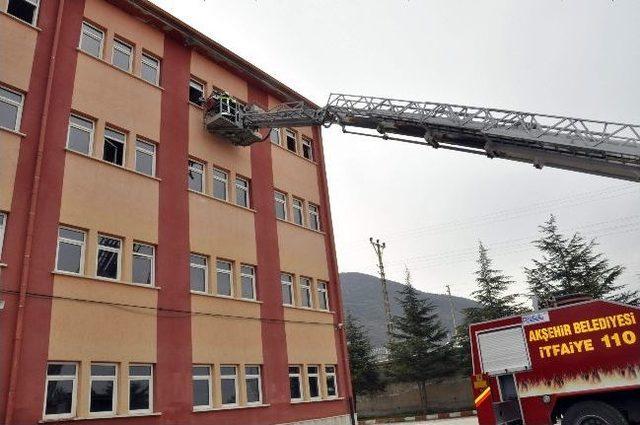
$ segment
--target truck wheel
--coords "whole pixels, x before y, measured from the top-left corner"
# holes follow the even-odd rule
[[[561,424],[564,425],[629,425],[627,419],[622,415],[620,411],[608,404],[598,401],[586,401],[574,404],[569,408],[563,416]]]

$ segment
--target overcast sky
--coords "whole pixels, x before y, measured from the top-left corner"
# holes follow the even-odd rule
[[[322,106],[331,92],[339,92],[494,107],[640,124],[639,79],[640,2],[633,0],[521,0],[515,1],[339,0],[153,0],[157,4]],[[404,265],[410,267],[417,288],[440,294],[449,283],[455,295],[468,296],[473,289],[478,240],[484,241],[496,266],[515,278],[514,292],[526,292],[523,269],[538,254],[529,242],[537,236],[537,226],[555,213],[561,229],[568,233],[578,231],[599,241],[600,247],[613,262],[628,267],[621,281],[640,289],[640,184],[551,169],[537,170],[528,165],[344,134],[336,127],[323,132],[337,250],[340,270],[376,274],[376,259],[368,240],[371,235],[387,242],[385,258],[389,278],[402,281]]]

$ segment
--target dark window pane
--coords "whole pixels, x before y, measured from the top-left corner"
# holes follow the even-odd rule
[[[97,276],[112,279],[118,279],[118,253],[104,250],[98,250],[98,257]]]
[[[116,369],[114,365],[91,365],[91,375],[94,376],[114,376],[116,371]]]
[[[288,304],[288,305],[292,304],[292,294],[291,287],[292,286],[283,284],[282,286],[282,290],[283,304]]]
[[[254,297],[253,279],[249,277],[245,276],[244,275],[241,279],[242,293],[242,297],[244,298],[253,299],[255,296]]]
[[[301,295],[302,299],[301,301],[303,306],[305,307],[309,307],[311,306],[311,302],[310,291],[308,287],[302,287],[301,290]]]
[[[103,158],[105,161],[113,163],[119,165],[123,165],[124,153],[124,143],[111,139],[105,138],[104,143]]]
[[[93,381],[91,384],[91,389],[90,412],[108,412],[113,410],[113,381]]]
[[[309,397],[311,398],[318,397],[319,395],[319,386],[318,377],[316,376],[309,376],[308,380],[309,382]]]
[[[329,396],[334,396],[337,394],[336,390],[336,386],[335,377],[333,376],[328,376],[327,379],[327,392]]]
[[[232,294],[231,281],[231,275],[223,272],[217,272],[217,290],[219,295],[224,295],[229,296]]]
[[[56,268],[60,271],[64,271],[74,273],[80,273],[81,269],[81,257],[82,247],[78,245],[61,242],[59,244],[57,264]]]
[[[203,103],[203,90],[200,85],[196,84],[192,82],[189,87],[189,101],[198,105],[202,105]]]
[[[227,186],[226,182],[220,181],[214,178],[213,196],[218,199],[225,200],[227,199]]]
[[[68,148],[75,151],[86,154],[89,154],[90,150],[91,138],[90,132],[79,129],[74,127],[69,126],[69,133]]]
[[[67,376],[76,374],[76,365],[70,364],[51,364],[47,366],[47,375],[52,376],[62,376],[67,375]]]
[[[192,372],[194,376],[209,376],[210,374],[210,368],[206,366],[196,366],[192,367]]]
[[[84,233],[80,231],[77,231],[65,228],[60,228],[59,231],[59,236],[63,238],[70,239],[82,242],[84,241]]]
[[[193,406],[209,406],[209,380],[193,380]]]
[[[236,393],[235,380],[231,379],[221,379],[221,386],[222,404],[236,404]]]
[[[245,367],[245,373],[248,375],[258,375],[259,373],[259,367],[257,366],[249,366]]]
[[[18,18],[19,19],[30,24],[34,24],[35,16],[36,6],[24,0],[10,0],[7,9],[7,13]]]
[[[15,105],[13,105],[0,101],[0,126],[8,129],[16,130],[16,126],[18,113],[18,107]]]
[[[203,178],[202,174],[193,171],[189,171],[189,189],[199,192],[203,192]]]
[[[221,370],[220,371],[221,375],[230,375],[234,376],[236,373],[236,368],[232,366],[221,366]]]
[[[276,217],[283,220],[286,219],[286,208],[284,203],[280,202],[276,202],[275,207],[276,213]]]
[[[247,402],[251,403],[260,401],[260,396],[259,379],[247,379],[246,383],[247,391]]]
[[[152,260],[151,258],[134,255],[133,260],[132,280],[134,283],[147,284],[151,284],[152,270]]]
[[[300,389],[300,378],[298,377],[291,377],[289,378],[290,382],[290,398],[293,399],[299,399],[302,397]]]
[[[47,390],[45,414],[50,415],[71,413],[72,406],[73,380],[63,380],[61,381],[49,381],[47,384]]]
[[[129,375],[132,376],[151,376],[151,366],[145,366],[140,365],[136,366],[130,366],[129,369]]]
[[[130,380],[129,399],[129,410],[146,410],[150,408],[149,397],[149,380]]]
[[[202,268],[192,267],[191,266],[190,271],[191,290],[197,291],[204,292],[206,287],[205,284],[206,280],[205,275],[206,277],[206,270]]]

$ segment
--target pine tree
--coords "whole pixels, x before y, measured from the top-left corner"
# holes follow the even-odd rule
[[[530,292],[537,297],[541,306],[549,306],[554,296],[580,293],[596,298],[633,297],[633,292],[626,293],[622,292],[623,286],[614,283],[624,270],[623,266],[615,265],[611,266],[602,253],[596,252],[597,244],[595,240],[587,241],[578,233],[574,233],[570,238],[561,234],[557,226],[555,217],[552,215],[540,228],[540,238],[532,243],[541,251],[542,259],[533,259],[533,266],[525,269]]]
[[[426,412],[427,404],[426,383],[452,373],[453,365],[449,358],[450,348],[446,343],[447,333],[440,322],[434,305],[427,300],[420,298],[417,290],[412,286],[409,272],[407,270],[406,282],[401,291],[398,300],[403,311],[402,316],[394,316],[391,337],[388,344],[389,352],[389,373],[399,381],[418,383],[423,411]]]
[[[381,378],[380,374],[371,343],[366,329],[359,323],[357,319],[348,313],[346,320],[346,334],[348,349],[352,384],[355,394],[359,395],[375,393],[384,390],[384,384]]]
[[[488,254],[488,249],[479,241],[479,256],[477,260],[478,268],[475,273],[476,277],[476,290],[471,293],[474,300],[478,303],[478,307],[471,307],[464,310],[465,318],[464,323],[457,329],[457,358],[461,366],[465,371],[470,373],[471,369],[470,346],[468,328],[470,324],[523,313],[527,310],[517,299],[517,295],[506,293],[514,281],[499,270],[492,268],[492,261]]]

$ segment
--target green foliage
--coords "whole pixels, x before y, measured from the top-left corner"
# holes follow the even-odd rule
[[[537,297],[542,307],[550,305],[554,296],[582,293],[595,298],[603,298],[633,301],[638,302],[638,294],[633,292],[621,292],[624,286],[614,283],[625,269],[619,265],[611,265],[602,253],[596,252],[597,244],[595,240],[587,241],[577,232],[570,237],[565,236],[559,232],[555,218],[552,214],[548,221],[539,227],[540,231],[540,238],[532,243],[540,250],[541,258],[533,260],[533,266],[525,269],[530,292]]]
[[[346,318],[346,334],[350,365],[352,386],[356,395],[370,394],[382,391],[384,388],[384,383],[381,379],[380,374],[371,343],[366,330],[350,313]]]

